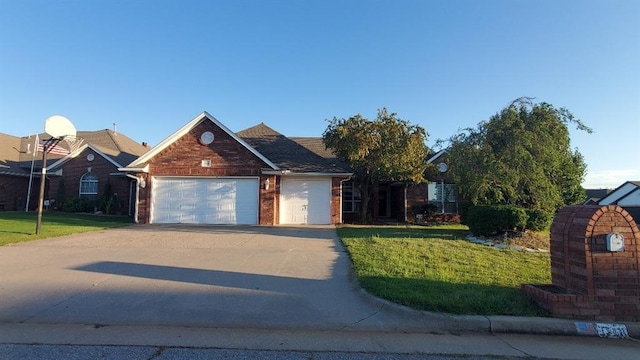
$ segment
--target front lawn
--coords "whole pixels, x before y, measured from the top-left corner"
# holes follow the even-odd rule
[[[464,239],[468,232],[466,227],[460,225],[431,227],[339,227],[338,233],[352,260],[355,273],[361,285],[372,294],[391,301],[417,309],[458,314],[541,316],[548,314],[531,302],[520,290],[520,283],[551,283],[549,254],[501,250],[491,247],[469,243]]]
[[[83,214],[48,212],[43,213],[41,227],[41,231],[39,235],[35,235],[37,213],[33,212],[0,212],[0,246],[8,244],[39,239],[67,235],[76,233],[92,231],[125,226],[132,223],[131,218],[122,216],[110,216]]]

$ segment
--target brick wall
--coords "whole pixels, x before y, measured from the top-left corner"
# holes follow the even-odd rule
[[[276,193],[278,188],[274,176],[261,176],[261,169],[268,166],[255,155],[220,128],[210,121],[203,121],[186,134],[155,155],[149,162],[149,172],[146,176],[146,188],[141,190],[139,208],[139,223],[148,223],[150,218],[151,190],[153,186],[152,176],[197,176],[228,177],[243,176],[260,177],[260,193],[259,224],[274,224],[277,212],[276,205]],[[214,142],[208,145],[204,145],[199,142],[200,135],[206,131],[211,131],[214,135]],[[201,165],[203,160],[211,161],[211,167],[205,167]],[[264,188],[264,182],[268,177],[270,181],[270,186],[268,190]]]
[[[621,207],[612,205],[606,206],[571,206],[561,209],[554,219],[551,229],[551,260],[552,286],[523,285],[524,290],[528,293],[542,306],[550,310],[554,316],[579,319],[592,319],[600,321],[640,321],[640,231],[631,215]],[[606,235],[615,232],[624,235],[625,250],[620,252],[609,252],[606,246]]]
[[[28,192],[29,182],[29,177],[25,176],[14,176],[0,175],[0,211],[24,211],[26,204],[26,200]],[[32,190],[29,205],[30,210],[33,210],[37,208],[37,201],[39,196],[40,176],[34,176],[33,179]]]

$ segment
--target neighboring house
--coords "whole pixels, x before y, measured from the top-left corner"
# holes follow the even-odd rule
[[[640,225],[640,181],[627,181],[606,195],[597,202],[598,205],[619,205],[629,212],[631,216],[633,216],[636,223]]]
[[[49,153],[47,157],[47,177],[44,200],[53,206],[61,182],[63,179],[66,198],[83,197],[94,200],[99,198],[106,184],[111,183],[112,191],[116,194],[113,208],[114,212],[125,214],[133,213],[133,205],[128,194],[133,193],[132,180],[127,178],[118,169],[137,158],[148,150],[146,146],[138,143],[124,135],[106,129],[97,131],[79,131],[76,136],[83,141],[77,149],[70,149],[68,144],[62,140],[58,146],[63,149],[74,150],[65,155]],[[0,134],[1,140],[0,153],[2,166],[0,166],[0,205],[4,202],[3,210],[25,210],[27,203],[27,197],[30,192],[29,210],[37,209],[42,168],[42,152],[33,153],[36,136],[22,137]],[[40,139],[48,138],[48,134],[39,134]],[[28,190],[31,181],[31,191]]]

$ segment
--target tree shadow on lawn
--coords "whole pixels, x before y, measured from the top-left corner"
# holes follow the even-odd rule
[[[433,239],[456,240],[464,240],[469,233],[469,231],[465,229],[452,229],[433,227],[415,227],[409,228],[377,226],[373,226],[371,227],[343,227],[339,228],[340,234],[345,237],[362,237],[395,238],[414,238]]]
[[[467,283],[453,283],[423,279],[371,276],[364,276],[359,278],[361,286],[371,294],[393,302],[419,310],[464,315],[500,315],[523,316],[549,316],[548,312],[540,307],[530,298],[517,288],[494,285],[487,285]]]

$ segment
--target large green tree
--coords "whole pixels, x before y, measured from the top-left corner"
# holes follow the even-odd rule
[[[587,168],[582,156],[577,150],[571,150],[568,124],[573,124],[579,129],[590,133],[591,129],[586,126],[564,107],[558,109],[547,103],[533,103],[532,98],[519,98],[485,122],[481,122],[476,129],[467,129],[451,137],[448,152],[451,176],[455,182],[461,197],[475,204],[503,204],[520,206],[529,209],[554,211],[565,205],[578,203],[584,200],[584,189],[580,186]]]
[[[369,203],[374,189],[379,181],[405,181],[417,183],[424,182],[424,174],[428,152],[425,142],[427,138],[427,133],[425,129],[398,118],[396,113],[389,113],[386,108],[379,109],[375,120],[369,120],[358,114],[347,119],[335,117],[327,120],[328,126],[323,134],[325,145],[334,152],[337,156],[350,165],[354,175],[353,180],[361,195],[360,220],[364,222],[370,217],[368,213]]]

